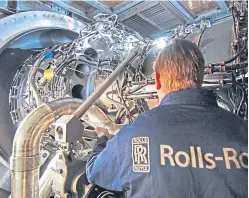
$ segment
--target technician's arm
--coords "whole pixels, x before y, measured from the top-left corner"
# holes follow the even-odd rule
[[[121,185],[120,176],[120,161],[118,151],[118,140],[117,135],[112,138],[109,142],[107,136],[103,136],[99,138],[91,153],[87,162],[86,168],[86,172],[88,180],[91,183],[97,184],[98,185],[109,190],[119,191],[123,191],[124,190]]]

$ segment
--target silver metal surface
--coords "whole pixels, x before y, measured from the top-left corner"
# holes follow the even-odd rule
[[[148,37],[152,37],[155,35],[168,31],[172,28],[176,27],[186,22],[186,18],[178,12],[174,6],[168,2],[152,1],[144,1],[120,14],[119,15],[119,21],[134,30],[138,32],[142,35]]]
[[[115,134],[120,130],[123,125],[115,124],[100,108],[94,105],[91,107],[90,107],[85,115],[86,115],[85,118],[83,118],[85,122],[86,122],[90,125],[96,128],[99,127],[100,127],[104,128],[108,130],[110,134]],[[127,124],[126,122],[125,124]]]
[[[42,103],[41,97],[38,91],[38,89],[35,83],[35,76],[37,72],[37,71],[39,68],[39,66],[44,56],[44,52],[36,61],[34,64],[35,65],[31,68],[28,78],[28,83],[30,86],[30,90],[33,94],[36,101],[37,106],[41,105]]]
[[[4,159],[1,157],[1,154],[0,157],[0,164],[1,164],[8,168],[9,166],[8,162]]]
[[[4,189],[5,191],[10,192],[11,188],[10,179],[9,180],[11,173],[11,172],[9,168],[10,167],[7,167],[1,163],[0,164],[0,171],[1,175],[0,180],[0,189]]]
[[[100,87],[98,87],[96,91],[87,98],[77,109],[73,114],[77,117],[79,118],[84,115],[87,111],[96,101],[107,89],[117,78],[124,70],[126,67],[131,61],[133,59],[143,51],[144,47],[139,45],[140,46],[137,46],[131,54],[124,59],[121,63],[105,80]]]
[[[61,152],[60,156],[59,154],[59,159],[56,160],[55,165],[56,171],[54,176],[53,179],[52,191],[54,192],[55,196],[55,198],[68,198],[67,195],[68,193],[65,192],[65,185],[68,174],[68,170],[67,163],[68,163],[67,156],[64,154],[66,153]]]
[[[8,1],[6,0],[1,0],[0,3],[0,12],[7,14],[14,14],[15,12],[15,10],[13,10],[9,7],[8,6]]]
[[[69,4],[73,1],[69,2],[71,1],[66,2],[62,1],[46,1],[43,3],[51,3],[58,6],[62,8],[64,8],[69,11],[76,15],[77,15],[83,18],[83,20],[90,22],[92,21],[91,19],[86,16],[84,8],[82,7],[75,8],[75,7]]]
[[[110,10],[110,8],[105,5],[97,0],[85,0],[85,2],[94,7],[98,10],[104,13],[110,14],[114,13]]]
[[[192,22],[190,23],[194,22],[194,14],[190,12],[188,12],[186,8],[180,3],[177,1],[167,1],[169,2],[165,2],[171,4],[178,12],[180,14],[184,17],[188,19],[188,22]]]
[[[150,37],[150,36],[155,34],[159,32],[160,31],[156,26],[155,24],[151,24],[148,19],[144,18],[141,14],[137,14],[129,18],[122,22],[123,23],[127,26],[134,30],[135,31],[140,31],[142,36]]]
[[[123,21],[128,19],[138,13],[140,13],[146,10],[159,4],[159,1],[144,1],[140,3],[141,4],[136,5],[133,7],[125,11],[120,14],[119,15],[119,21]]]
[[[7,47],[9,43],[25,34],[26,34],[35,30],[48,29],[59,29],[68,30],[79,33],[81,29],[85,28],[85,24],[70,17],[60,14],[52,12],[44,11],[27,11],[29,12],[18,13],[4,18],[0,20],[0,55],[3,50]]]
[[[118,5],[113,8],[115,14],[119,14],[133,7],[134,6],[135,6],[140,3],[144,1],[142,0],[138,0],[136,1],[125,1],[122,3]]]
[[[56,171],[56,161],[58,160],[61,153],[59,151],[50,162],[47,167],[46,170],[43,174],[39,181],[39,198],[47,198],[51,195],[52,191],[53,178],[54,178]]]
[[[11,115],[13,122],[18,124],[28,113],[31,110],[41,103],[41,101],[45,103],[58,98],[67,97],[73,97],[83,99],[87,98],[94,90],[96,85],[94,79],[98,76],[107,77],[124,59],[136,45],[140,39],[135,34],[131,35],[125,33],[126,29],[122,30],[116,28],[117,15],[110,16],[102,15],[97,15],[95,23],[88,25],[87,29],[83,30],[78,38],[71,43],[67,43],[62,45],[57,45],[53,48],[49,48],[44,50],[53,57],[46,57],[39,63],[40,61],[35,62],[38,58],[43,56],[41,51],[38,55],[30,57],[21,67],[17,72],[14,78],[10,91],[10,97]],[[46,80],[42,71],[42,70],[46,70],[49,65],[53,65],[54,73],[52,80]],[[118,38],[117,35],[122,35],[122,39]],[[110,32],[109,26],[111,25],[112,27]],[[142,43],[143,38],[141,38]]]
[[[37,198],[39,195],[39,187],[40,147],[40,143],[42,135],[49,125],[55,122],[56,117],[64,115],[73,113],[80,104],[82,100],[72,99],[60,99],[52,102],[48,104],[44,104],[39,107],[31,112],[21,123],[18,128],[14,138],[11,160],[12,179],[11,194],[12,198]]]
[[[48,197],[52,191],[53,177],[57,175],[60,180],[55,180],[55,185],[53,189],[55,189],[56,196],[64,196],[63,187],[65,183],[63,179],[66,177],[66,168],[61,171],[55,173],[49,168],[43,178],[39,181],[40,155],[40,142],[42,134],[48,126],[56,120],[58,116],[63,116],[61,118],[57,123],[56,127],[65,125],[65,128],[62,133],[62,139],[57,134],[56,141],[61,139],[64,143],[80,139],[81,123],[78,119],[84,115],[88,116],[89,125],[95,127],[102,127],[106,128],[112,133],[114,133],[120,129],[123,125],[115,125],[113,121],[99,108],[93,105],[115,80],[119,78],[125,69],[136,57],[140,55],[144,48],[144,46],[139,46],[131,52],[132,53],[119,64],[112,67],[115,69],[106,79],[100,82],[101,84],[94,93],[87,98],[85,102],[81,104],[82,101],[68,99],[56,101],[46,105],[42,105],[28,115],[19,126],[15,138],[13,148],[13,154],[11,159],[12,177],[12,197],[31,198],[40,196],[41,197]],[[147,26],[147,23],[160,24],[160,30],[163,30],[162,26],[170,20],[174,20],[174,17],[171,17],[169,13],[160,15],[162,9],[159,4],[149,9],[141,10],[134,20],[140,25],[143,25],[152,32],[152,28]],[[67,139],[67,133],[71,131],[72,126],[66,126],[63,120],[66,116],[61,115],[68,115],[73,113],[67,123],[72,124],[70,119],[77,119],[77,123],[80,127],[77,127],[77,135],[72,139]],[[39,98],[39,94],[35,86],[34,78],[32,78],[37,70],[33,67],[29,81],[29,83],[33,92],[38,105],[39,106],[41,102]],[[76,69],[80,64],[70,67],[71,76],[77,76],[81,82],[87,75],[91,75],[81,70]],[[136,99],[153,98],[158,95],[155,93],[141,93],[124,96],[125,99]],[[125,112],[125,109],[112,108],[116,111]],[[63,163],[57,165],[56,161],[56,166],[54,170],[61,166],[65,167]],[[97,46],[96,49],[100,49],[106,53],[108,51]],[[85,74],[80,78],[76,73]],[[163,21],[160,17],[167,18],[168,21]],[[61,51],[62,54],[68,54],[69,50],[66,52]],[[38,61],[34,66],[39,66],[39,62]],[[83,49],[78,46],[78,51]],[[74,43],[72,43],[70,49],[72,49]],[[87,122],[87,118],[82,120]],[[160,14],[156,15],[155,16],[155,12]],[[102,31],[101,26],[98,28]],[[146,24],[142,22],[146,20]],[[93,45],[95,43],[89,43]]]
[[[157,97],[157,93],[152,93],[154,94],[148,93],[149,94],[144,93],[146,94],[137,94],[125,96],[125,98],[130,99],[147,99],[148,98],[149,99],[155,97]]]
[[[51,153],[47,150],[44,150],[44,149],[40,151],[40,166],[41,166],[45,163],[48,158],[50,154]]]
[[[57,120],[55,124],[55,139],[57,142],[64,143],[68,143],[75,142],[81,139],[82,135],[83,130],[84,132],[84,127],[80,120],[73,115],[64,115]]]

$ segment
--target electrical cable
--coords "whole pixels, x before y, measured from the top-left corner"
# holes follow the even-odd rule
[[[103,198],[108,195],[113,195],[115,194],[108,192],[110,193],[107,193],[100,197],[101,198]]]
[[[233,110],[230,105],[229,103],[222,99],[223,98],[218,97],[217,101],[219,104],[219,102],[226,106],[227,110],[228,108],[230,112],[231,111]]]
[[[132,94],[141,89],[145,87],[146,86],[148,85],[146,84],[142,85],[141,85],[130,92],[128,93],[131,94]]]
[[[236,115],[237,114],[238,116],[241,109],[242,105],[245,100],[245,95],[246,97],[245,91],[242,85],[241,85],[237,82],[234,83],[242,90],[242,95],[241,100],[237,109]]]
[[[224,64],[227,64],[234,61],[235,59],[245,51],[247,44],[245,40],[244,42],[243,49],[234,56],[231,58],[225,61],[224,60]],[[218,66],[222,63],[212,63],[211,66]]]
[[[131,113],[128,107],[129,106],[127,106],[122,94],[120,89],[118,80],[116,80],[117,87],[118,93],[118,94],[122,100],[124,104],[124,106],[127,112],[129,123],[133,122],[132,121],[131,117]]]
[[[109,97],[109,94],[113,94],[113,92],[111,91],[107,92],[106,93],[106,98],[115,104],[119,106],[122,106],[125,110],[127,115],[128,115],[130,111],[129,110],[128,106],[127,106],[125,102],[124,104],[117,101]],[[120,114],[122,115],[123,114],[123,110]],[[122,100],[121,96],[120,97]],[[133,117],[132,115],[131,117]]]
[[[97,197],[98,198],[102,198],[107,195],[109,194],[114,195],[114,194],[108,191],[104,191],[100,193]],[[105,193],[106,193],[106,194],[105,195]]]
[[[197,42],[197,46],[200,47],[201,40],[203,36],[204,32],[207,28],[206,27],[202,30],[201,31],[201,32],[199,36],[199,38]]]
[[[233,113],[235,113],[237,109],[235,104],[230,94],[231,94],[230,89],[228,89],[228,95],[229,99],[233,105]]]

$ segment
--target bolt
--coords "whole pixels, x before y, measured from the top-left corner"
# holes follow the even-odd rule
[[[61,173],[62,175],[63,171],[62,169],[58,169],[57,171],[60,175]]]
[[[43,153],[42,156],[44,158],[48,157],[47,156],[47,153]]]

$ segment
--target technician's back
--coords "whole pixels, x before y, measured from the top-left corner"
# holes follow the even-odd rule
[[[87,163],[87,175],[90,182],[95,183],[107,189],[120,191],[127,190],[129,198],[162,198],[166,197],[175,198],[197,197],[206,198],[224,198],[247,197],[247,177],[248,145],[247,126],[246,122],[237,116],[217,106],[215,95],[210,91],[201,88],[204,74],[204,59],[198,47],[189,41],[181,40],[174,40],[171,44],[164,48],[158,56],[154,66],[156,87],[160,102],[159,106],[142,114],[131,124],[123,127],[111,140],[107,142],[107,137],[100,138]]]
[[[187,89],[181,91],[169,93],[162,101],[160,106],[142,115],[132,124],[123,128],[119,133],[115,139],[118,145],[119,159],[120,182],[123,189],[129,189],[129,197],[183,197],[224,198],[247,197],[247,162],[248,158],[247,131],[247,126],[246,122],[237,116],[222,109],[217,107],[214,95],[208,91],[199,89]]]

